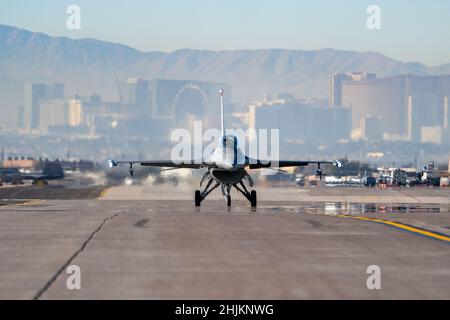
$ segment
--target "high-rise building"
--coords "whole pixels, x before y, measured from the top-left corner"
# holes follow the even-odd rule
[[[404,80],[396,78],[387,78],[383,79],[378,79],[354,81],[342,81],[342,105],[352,108],[352,129],[356,129],[360,128],[361,121],[366,115],[381,116],[383,123],[383,132],[393,134],[406,134],[406,128],[405,91]]]
[[[422,143],[426,143],[441,144],[442,142],[442,129],[439,125],[434,127],[421,127],[421,131],[420,135],[421,139],[420,142]]]
[[[365,116],[361,121],[361,125],[362,137],[367,140],[372,141],[378,141],[383,139],[382,117],[378,116],[372,116],[368,115],[370,116]]]
[[[34,83],[25,85],[24,99],[25,99],[24,104],[24,127],[28,129],[34,129],[38,128],[39,122],[39,101],[44,100],[46,96],[45,85],[41,84]]]
[[[421,127],[431,127],[440,126],[444,128],[448,127],[448,97],[450,93],[450,75],[434,76],[427,76],[405,75],[379,79],[373,74],[354,73],[350,74],[331,74],[330,79],[330,107],[340,105],[352,108],[352,129],[360,129],[361,121],[366,115],[380,116],[382,120],[382,131],[386,133],[409,137],[412,141],[420,141]]]
[[[249,106],[249,129],[264,129],[268,130],[275,129],[279,130],[280,141],[288,142],[312,141],[325,143],[348,139],[350,136],[351,114],[349,108],[337,107],[331,109],[327,106],[307,104],[294,100],[295,101],[284,102],[256,103]],[[256,138],[252,135],[251,139]]]
[[[83,108],[82,101],[79,99],[75,98],[68,100],[67,107],[67,125],[72,126],[79,126],[83,124]]]
[[[408,138],[410,141],[419,142],[421,141],[421,127],[427,127],[444,126],[444,122],[442,118],[444,109],[442,105],[439,102],[436,96],[432,94],[417,94],[414,96],[408,96],[408,103],[407,115],[408,127]]]
[[[329,80],[329,104],[331,108],[335,107],[342,106],[342,81],[352,81],[371,80],[376,79],[376,74],[372,73],[353,72],[351,73],[334,73],[330,75]]]
[[[142,109],[146,107],[148,108],[149,102],[149,81],[137,78],[129,78],[121,87],[122,104],[127,108],[138,108]]]
[[[346,107],[334,107],[332,111],[333,119],[333,126],[332,135],[333,139],[337,141],[342,140],[346,140],[350,138],[351,134],[351,109]]]
[[[57,127],[66,125],[67,114],[66,113],[66,105],[64,99],[54,99],[50,100],[39,100],[39,127],[40,131],[44,132],[48,132],[50,127]]]
[[[28,129],[36,129],[40,126],[39,122],[40,116],[39,103],[41,100],[64,99],[64,85],[61,83],[50,84],[30,83],[25,84],[24,99],[24,111],[23,115],[24,123],[24,127]]]

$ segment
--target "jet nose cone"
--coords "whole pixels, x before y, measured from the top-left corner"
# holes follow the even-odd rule
[[[231,169],[233,166],[231,163],[225,162],[221,162],[219,166],[224,169]]]

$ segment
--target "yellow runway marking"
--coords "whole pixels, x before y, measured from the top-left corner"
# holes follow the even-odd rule
[[[106,188],[100,193],[99,198],[100,198],[104,197],[109,190],[111,188],[107,187],[109,188]]]
[[[40,199],[34,199],[36,200],[31,200],[21,204],[19,205],[25,206],[34,205],[45,201]]]
[[[337,215],[337,217],[344,218],[351,218],[357,220],[359,220],[375,222],[391,226],[408,231],[432,238],[450,243],[450,237],[448,236],[436,233],[423,229],[403,224],[398,222],[380,219],[360,216],[354,216],[342,214]]]
[[[315,214],[331,217],[346,218],[357,220],[375,222],[391,226],[396,228],[414,233],[435,239],[450,243],[450,236],[438,233],[412,226],[400,223],[400,222],[393,221],[375,218],[366,217],[362,216],[355,216],[348,214],[336,214],[316,213],[312,213]],[[238,203],[248,207],[251,206],[246,202],[237,201]]]
[[[36,199],[32,199],[34,200],[29,200],[22,203],[16,203],[8,204],[4,207],[13,206],[29,206],[37,204],[45,201],[46,200]]]

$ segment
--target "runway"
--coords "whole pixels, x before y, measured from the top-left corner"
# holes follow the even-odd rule
[[[330,188],[286,192],[284,199],[279,188],[262,190],[257,210],[250,208],[247,203],[234,197],[232,209],[228,210],[220,197],[214,196],[200,208],[194,208],[191,191],[180,188],[174,199],[165,188],[148,189],[137,186],[125,190],[121,187],[107,190],[100,199],[66,200],[45,199],[0,205],[0,299],[298,299],[450,299],[450,241],[450,205],[437,201],[447,193],[427,191],[421,194],[405,189],[384,196],[417,200],[404,203],[383,201],[383,195],[362,189],[348,191]],[[81,290],[67,290],[67,265],[78,265],[81,270]],[[367,267],[375,264],[381,268],[381,290],[368,290],[367,285]],[[315,197],[377,197],[374,202],[323,201]],[[295,197],[296,193],[302,194],[303,198]]]

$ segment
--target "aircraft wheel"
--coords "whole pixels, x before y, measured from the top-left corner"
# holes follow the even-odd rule
[[[201,205],[201,194],[199,190],[196,190],[195,193],[195,206],[197,206],[197,207]]]
[[[226,197],[227,206],[230,207],[231,205],[231,197],[232,196],[228,195]]]
[[[257,195],[255,190],[252,190],[251,193],[250,197],[251,199],[251,207],[256,207],[257,205]]]

